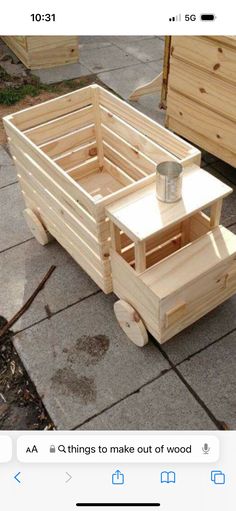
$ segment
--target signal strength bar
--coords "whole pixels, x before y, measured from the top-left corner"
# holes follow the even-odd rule
[[[170,17],[169,19],[170,23],[172,21],[181,21],[181,14],[179,14],[173,17]]]

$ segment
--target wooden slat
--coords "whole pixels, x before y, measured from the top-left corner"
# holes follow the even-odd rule
[[[123,258],[113,250],[111,249],[112,276],[113,282],[113,288],[115,293],[118,297],[127,301],[140,315],[144,321],[147,328],[157,339],[159,335],[159,326],[158,322],[159,318],[159,304],[157,298],[151,290],[145,285],[137,274]]]
[[[49,218],[50,222],[54,224],[59,230],[62,230],[65,235],[77,248],[80,253],[82,253],[90,265],[94,267],[99,272],[104,276],[109,276],[110,272],[110,263],[108,259],[102,261],[80,237],[64,220],[63,223],[63,230],[62,227],[62,223],[61,219],[52,208],[50,208],[47,201],[45,201],[41,195],[37,193],[35,189],[31,187],[29,183],[19,175],[19,180],[22,188],[26,193],[34,201],[40,209],[40,214],[43,220],[45,216]],[[46,220],[45,224],[50,233]]]
[[[36,163],[50,176],[52,180],[58,184],[63,189],[76,201],[80,202],[92,215],[96,215],[96,210],[95,205],[91,197],[68,175],[54,162],[30,141],[24,134],[19,132],[17,128],[12,125],[4,118],[4,123],[6,131],[15,146],[16,146],[28,155]]]
[[[95,124],[96,140],[97,150],[99,165],[100,169],[103,166],[104,162],[103,146],[102,141],[101,118],[99,107],[99,93],[98,86],[94,83],[91,87],[91,93],[94,109],[94,120]]]
[[[230,83],[220,80],[216,77],[184,62],[173,58],[171,60],[169,80],[169,90],[174,90],[193,99],[211,110],[221,114],[235,122],[236,114],[235,91],[235,86]]]
[[[112,287],[111,276],[106,277],[100,272],[92,265],[90,263],[83,254],[73,242],[66,235],[55,223],[51,221],[43,207],[44,212],[42,221],[47,225],[49,231],[53,236],[60,244],[73,258],[88,274],[95,282],[105,293],[109,293],[112,291]],[[40,215],[40,210],[39,212],[35,203],[36,197],[29,196],[31,192],[28,191],[28,195],[22,188],[22,191],[26,204]]]
[[[90,125],[92,126],[85,127],[63,136],[55,139],[47,143],[41,145],[40,147],[48,156],[52,157],[57,157],[68,151],[72,150],[78,147],[83,144],[89,143],[95,139],[95,125]]]
[[[143,114],[105,90],[99,87],[100,101],[100,105],[104,107],[112,113],[116,115],[145,135],[175,156],[180,159],[185,158],[190,155],[195,155],[197,151],[189,144],[185,142],[178,137],[173,135],[167,130]]]
[[[135,182],[135,181],[122,170],[117,166],[112,163],[109,159],[105,158],[104,159],[104,169],[112,175],[117,179],[125,186]]]
[[[102,125],[103,140],[117,151],[118,151],[127,158],[133,163],[144,171],[149,174],[155,173],[156,169],[156,165],[153,161],[148,158],[141,152],[121,138],[108,128]]]
[[[83,163],[72,168],[68,170],[67,169],[67,174],[69,174],[73,179],[78,180],[82,177],[86,176],[91,173],[98,170],[98,159],[99,158],[95,157],[88,160]]]
[[[224,147],[233,152],[235,151],[235,143],[236,131],[235,122],[227,119],[221,115],[211,111],[204,106],[180,94],[173,90],[170,90],[168,95],[167,114],[188,128],[197,132],[201,135],[206,137],[206,139],[211,141],[215,144],[219,144],[220,147]]]
[[[26,153],[21,151],[17,146],[12,143],[11,142],[10,146],[12,153],[17,161],[32,173],[41,185],[52,194],[53,194],[58,201],[64,206],[68,208],[71,213],[81,222],[85,225],[85,226],[92,234],[97,235],[97,225],[93,217],[76,201],[61,187],[46,173],[42,167],[41,167],[29,157]]]
[[[236,236],[224,227],[220,226],[185,247],[157,265],[149,269],[140,277],[145,284],[149,287],[162,299],[169,296],[183,288],[189,283],[197,280],[202,274],[206,274],[217,267],[221,262],[233,255],[236,251]]]
[[[24,132],[28,139],[35,143],[35,144],[40,145],[44,143],[66,134],[76,129],[84,127],[93,123],[94,121],[94,110],[93,106],[88,106],[82,109],[65,115],[58,118],[42,124],[34,128],[29,129]]]
[[[108,241],[103,243],[99,242],[95,235],[90,232],[81,221],[80,222],[72,212],[63,204],[58,201],[55,196],[48,192],[48,190],[40,184],[38,180],[19,162],[16,162],[18,173],[18,177],[23,179],[36,193],[38,198],[39,195],[47,204],[50,209],[57,215],[63,229],[64,223],[74,230],[81,240],[85,242],[88,247],[100,258],[105,260],[107,258],[107,254],[109,254],[109,245]]]
[[[179,121],[172,117],[168,116],[167,123],[168,127],[172,130],[194,143],[203,149],[215,155],[219,158],[225,161],[234,167],[236,167],[236,154],[230,151],[218,142],[214,142],[208,138],[204,135],[179,122]]]
[[[61,167],[65,170],[68,170],[73,168],[83,162],[90,159],[97,155],[96,141],[93,141],[77,149],[76,149],[64,156],[56,158],[55,159],[54,161]]]
[[[178,37],[172,37],[171,47],[172,45],[172,57],[184,60],[186,62],[198,66],[211,74],[228,81],[235,83],[236,79],[235,50],[228,46],[223,45],[211,38],[201,37],[196,37],[176,36]]]
[[[157,164],[163,161],[169,160],[171,161],[178,160],[173,155],[141,133],[140,131],[134,128],[124,121],[104,108],[100,106],[101,116],[101,122],[107,127],[126,141],[136,149],[141,152],[150,159]]]
[[[128,175],[133,179],[137,181],[137,180],[142,179],[148,175],[142,170],[137,167],[133,164],[117,151],[114,150],[110,145],[105,142],[103,142],[104,150],[104,155],[113,163],[121,168]]]
[[[26,130],[60,117],[64,115],[78,110],[91,104],[91,90],[89,86],[84,88],[70,93],[34,106],[21,111],[12,115],[11,118],[11,122],[21,130]]]

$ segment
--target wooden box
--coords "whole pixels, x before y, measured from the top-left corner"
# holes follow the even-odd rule
[[[66,64],[74,63],[79,60],[79,50],[78,43],[79,41],[77,36],[1,36],[2,39],[23,63],[27,68],[32,69],[53,67]]]
[[[222,37],[218,36],[210,37],[202,37],[176,36],[171,38],[168,82],[166,126],[182,136],[235,167],[236,163],[236,101],[236,36]]]
[[[227,229],[219,225],[222,199],[232,191],[229,187],[196,165],[191,164],[186,168],[183,178],[183,198],[175,203],[165,203],[157,200],[154,183],[106,207],[111,223],[112,242],[111,257],[113,288],[115,293],[121,300],[115,304],[115,313],[121,326],[131,340],[142,347],[148,340],[146,329],[150,332],[158,342],[163,343],[221,303],[236,292],[236,236]],[[206,216],[204,209],[210,206],[210,217]]]
[[[40,227],[42,222],[44,227],[71,255],[85,271],[89,274],[105,293],[111,292],[113,288],[111,275],[110,256],[110,238],[109,223],[105,210],[106,206],[154,181],[156,164],[165,160],[178,160],[185,166],[192,162],[199,163],[200,152],[193,147],[113,95],[95,84],[82,89],[6,117],[4,122],[12,154],[16,165],[18,177],[27,208],[25,215],[36,237],[43,243],[47,243],[47,237]]]

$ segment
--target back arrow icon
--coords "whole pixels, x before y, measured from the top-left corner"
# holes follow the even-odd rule
[[[15,480],[19,483],[21,483],[20,479],[18,479],[18,478],[21,473],[22,472],[18,472],[14,477]]]
[[[66,483],[68,483],[71,479],[72,477],[67,471],[66,474],[68,477],[65,482]]]

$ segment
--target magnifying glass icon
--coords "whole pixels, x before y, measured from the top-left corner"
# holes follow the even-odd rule
[[[66,449],[64,445],[62,445],[62,444],[58,446],[58,450],[59,452],[63,452],[66,453]]]

